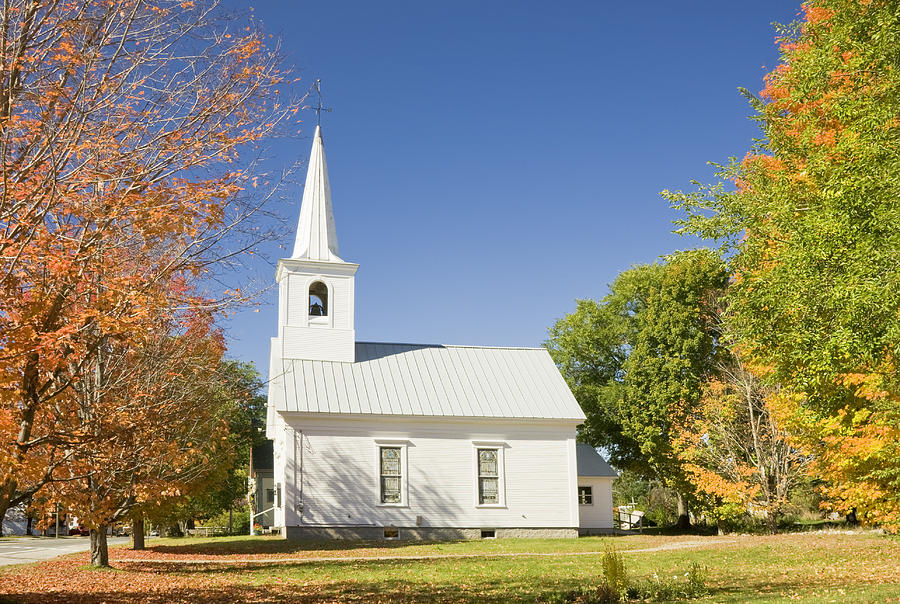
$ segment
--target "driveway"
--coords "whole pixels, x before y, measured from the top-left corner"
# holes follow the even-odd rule
[[[57,537],[16,537],[0,538],[0,566],[33,562],[53,558],[65,554],[90,550],[90,544],[89,537],[85,536]],[[130,537],[108,537],[109,545],[125,543],[130,542]]]

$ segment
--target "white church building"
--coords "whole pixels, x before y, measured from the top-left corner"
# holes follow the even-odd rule
[[[356,341],[354,326],[354,279],[359,265],[344,261],[339,255],[321,128],[316,128],[293,253],[278,262],[278,334],[271,342],[266,435],[273,443],[274,525],[288,539],[445,539],[523,536],[575,537],[580,529],[612,529],[611,469],[581,460],[582,448],[576,449],[576,429],[586,418],[546,350],[539,348],[452,346]],[[579,466],[590,467],[591,476],[579,477]]]

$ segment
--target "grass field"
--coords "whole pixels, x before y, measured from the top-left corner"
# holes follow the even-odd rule
[[[116,547],[111,550],[111,571],[86,568],[87,554],[77,554],[46,562],[0,570],[0,601],[19,602],[259,602],[476,602],[545,601],[562,592],[598,583],[598,552],[611,545],[624,553],[627,570],[634,579],[678,581],[694,560],[707,568],[709,593],[698,602],[900,602],[900,538],[865,532],[817,532],[768,536],[736,536],[722,537],[641,535],[570,540],[494,540],[430,544],[380,543],[289,543],[276,538],[156,539],[144,553]]]

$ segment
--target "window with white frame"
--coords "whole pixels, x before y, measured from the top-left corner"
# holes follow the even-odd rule
[[[584,505],[592,505],[592,486],[578,486],[578,496],[579,504]]]
[[[479,505],[498,505],[501,503],[500,498],[500,452],[498,448],[486,448],[478,447],[477,453],[478,495],[478,501]]]
[[[402,493],[402,472],[403,468],[402,459],[402,448],[398,446],[380,446],[379,450],[380,472],[380,502],[384,504],[399,504],[403,502]]]

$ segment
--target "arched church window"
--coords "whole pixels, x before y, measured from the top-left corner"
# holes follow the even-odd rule
[[[328,293],[327,286],[319,280],[310,285],[309,292],[309,317],[328,316]]]

